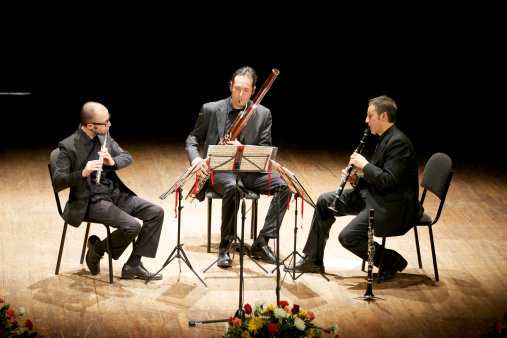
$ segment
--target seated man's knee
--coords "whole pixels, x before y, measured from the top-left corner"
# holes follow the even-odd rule
[[[127,235],[133,236],[137,236],[141,233],[142,225],[136,219],[132,218],[132,220],[117,229]]]
[[[338,238],[338,239],[340,243],[343,247],[348,249],[349,248],[354,247],[354,240],[349,236],[347,232],[342,231],[342,232],[339,233]]]

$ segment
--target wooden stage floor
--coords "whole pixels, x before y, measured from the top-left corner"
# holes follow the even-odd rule
[[[129,254],[129,250],[114,263],[114,284],[109,284],[106,259],[102,261],[102,272],[94,277],[79,260],[86,227],[69,227],[59,275],[54,275],[63,223],[57,211],[47,168],[51,147],[42,146],[23,149],[3,150],[0,158],[0,295],[14,310],[23,305],[41,337],[221,337],[224,332],[224,322],[189,325],[189,321],[225,320],[235,313],[240,304],[239,256],[235,256],[232,268],[225,270],[214,266],[203,272],[217,257],[220,223],[220,202],[213,203],[211,254],[206,252],[207,236],[206,232],[207,204],[183,201],[181,220],[181,243],[194,271],[176,258],[160,272],[165,276],[162,281],[120,280],[121,269]],[[435,282],[427,229],[419,231],[424,269],[418,269],[413,230],[401,237],[388,239],[387,246],[399,251],[408,261],[408,268],[392,281],[373,285],[373,292],[378,299],[369,303],[361,299],[367,288],[367,274],[361,270],[361,261],[342,247],[337,240],[338,233],[352,217],[339,217],[333,227],[326,249],[325,263],[327,280],[319,274],[305,274],[295,280],[281,272],[280,299],[316,313],[315,325],[326,328],[336,322],[341,337],[478,337],[487,333],[493,319],[501,319],[507,307],[507,177],[505,171],[454,161],[454,176],[441,219],[434,229],[440,281]],[[175,194],[159,199],[188,167],[184,143],[118,142],[133,155],[134,164],[118,173],[122,179],[137,194],[163,206],[165,210],[164,228],[156,259],[142,260],[152,273],[162,267],[177,244],[178,225],[175,210]],[[337,154],[330,150],[289,147],[278,150],[277,162],[294,172],[315,202],[321,193],[338,189],[340,170],[347,165],[348,154]],[[245,255],[243,304],[265,300],[267,305],[276,303],[277,274],[274,266],[261,263],[267,274]],[[313,211],[312,207],[298,199],[298,216],[292,202],[282,225],[280,249],[282,259],[291,254],[294,243],[294,227],[297,226],[297,250],[301,252],[307,236]],[[262,196],[259,202],[259,227],[261,227],[271,197]],[[103,238],[106,232],[101,225],[92,225],[91,233]],[[246,218],[245,243],[251,244],[249,213]],[[425,207],[429,213],[435,212],[437,202],[429,199]],[[428,157],[419,158],[420,175]],[[184,187],[185,196],[191,184]],[[60,194],[65,201],[68,192]],[[193,271],[205,281],[206,287]]]

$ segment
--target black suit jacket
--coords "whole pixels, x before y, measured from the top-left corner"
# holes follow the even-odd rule
[[[194,128],[188,136],[186,140],[186,151],[190,162],[196,158],[201,157],[199,153],[200,149],[200,144],[204,142],[204,153],[202,157],[206,158],[209,145],[217,145],[226,133],[225,124],[228,112],[233,110],[229,97],[223,100],[207,103],[203,105],[200,111]],[[270,146],[272,145],[271,131],[272,119],[270,110],[260,104],[238,136],[238,141],[245,145]],[[253,103],[250,100],[249,106]]]
[[[186,149],[189,161],[191,162],[196,158],[200,157],[200,144],[204,142],[204,149],[202,158],[206,158],[209,145],[217,145],[221,140],[228,130],[224,130],[228,112],[232,111],[231,98],[229,98],[214,102],[210,102],[203,105],[200,111],[194,128],[188,136],[186,140]],[[272,146],[271,128],[272,124],[272,118],[270,110],[262,105],[258,105],[255,111],[250,117],[237,138],[243,145]],[[204,193],[208,181],[195,197],[200,201],[204,200]],[[249,100],[249,106],[253,103]]]
[[[360,179],[357,188],[364,188],[366,192],[366,209],[374,209],[374,230],[375,236],[398,236],[404,234],[415,225],[422,215],[423,209],[419,201],[418,169],[415,150],[412,143],[403,132],[393,125],[382,135],[380,142],[371,160],[363,169],[364,174]]]
[[[82,222],[88,207],[90,192],[90,185],[96,183],[91,181],[90,175],[84,179],[82,177],[82,171],[85,167],[87,162],[87,156],[79,128],[75,133],[63,140],[58,145],[60,152],[56,160],[52,165],[54,169],[52,183],[54,188],[59,191],[70,188],[69,197],[64,210],[63,215],[64,220],[73,226],[78,227]],[[107,141],[106,146],[115,162],[116,170],[124,168],[132,163],[132,158],[130,154],[119,146],[109,134]],[[111,172],[112,177],[121,191],[135,195],[129,188],[125,186],[115,172]],[[100,143],[103,144],[104,140],[104,135],[98,135]]]

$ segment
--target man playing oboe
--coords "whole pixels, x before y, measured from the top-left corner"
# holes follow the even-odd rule
[[[356,215],[340,233],[338,239],[345,248],[364,260],[368,260],[368,233],[369,209],[375,209],[375,236],[380,237],[404,234],[415,225],[422,215],[423,209],[419,201],[418,168],[414,146],[404,133],[395,126],[397,107],[395,101],[386,96],[380,96],[369,100],[366,120],[372,135],[378,135],[378,144],[370,163],[359,153],[351,154],[350,163],[363,171],[364,175],[359,176],[354,172],[348,178],[348,182],[355,184],[355,188],[344,190],[337,202],[333,207],[334,211],[329,208],[333,202],[336,192],[328,192],[319,196],[314,213],[308,238],[303,251],[306,256],[296,263],[295,271],[306,273],[323,273],[325,269],[323,263],[325,246],[336,216]],[[387,281],[406,268],[408,262],[394,250],[386,249],[381,280]],[[374,265],[378,266],[380,258],[379,244],[375,242],[375,254],[373,260]],[[293,271],[293,264],[283,268],[287,271]],[[341,175],[347,175],[344,169]]]
[[[59,143],[60,154],[56,160],[52,183],[57,192],[70,187],[69,198],[62,215],[67,223],[79,227],[86,215],[96,221],[115,228],[111,235],[113,259],[117,260],[128,246],[135,240],[132,253],[124,265],[122,271],[122,278],[161,279],[161,274],[154,275],[144,268],[141,257],[155,258],[164,219],[164,210],[159,206],[139,197],[123,184],[116,172],[132,163],[132,156],[120,147],[110,136],[104,137],[111,124],[108,109],[99,102],[88,102],[83,105],[80,115],[81,123],[74,133]],[[86,264],[93,275],[100,273],[100,262],[107,250],[107,238],[100,240],[95,234],[88,238],[88,250],[86,256]],[[106,146],[101,152],[101,144],[106,142]],[[143,220],[142,226],[137,219]],[[100,178],[95,177],[99,171]]]
[[[200,150],[200,144],[204,143],[203,157],[206,158],[209,145],[217,145],[231,127],[239,113],[252,103],[251,98],[256,89],[257,75],[253,68],[246,66],[235,71],[229,83],[229,87],[231,94],[229,98],[207,103],[202,106],[193,130],[186,139],[186,149],[189,161],[193,165],[201,161]],[[236,175],[228,172],[214,172],[213,185],[210,179],[205,183],[222,196],[222,210],[221,239],[218,256],[222,258],[216,263],[220,267],[232,267],[232,261],[226,250],[234,236],[235,201],[233,199],[235,193]],[[260,104],[237,138],[228,142],[229,145],[245,145],[272,146],[271,130],[272,122],[271,111]],[[280,193],[280,211],[278,215],[278,224],[281,225],[291,195],[285,182],[276,174],[253,172],[240,173],[240,186],[262,194],[274,193],[276,187],[281,186]],[[250,255],[256,259],[262,259],[268,263],[277,264],[276,258],[268,244],[269,239],[276,237],[277,213],[275,199],[273,199],[267,213],[264,225],[251,247]],[[200,201],[204,200],[205,185],[195,197]],[[200,171],[198,175],[204,175]]]

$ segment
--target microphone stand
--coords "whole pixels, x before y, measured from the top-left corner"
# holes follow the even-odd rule
[[[181,211],[184,207],[181,205],[182,195],[182,188],[180,185],[177,189],[178,193],[178,229],[177,244],[164,264],[159,270],[148,279],[146,280],[145,285],[157,274],[164,268],[173,260],[178,257],[180,272],[181,274],[181,264],[180,257],[183,261],[207,288],[206,283],[201,278],[194,270],[182,247],[184,244],[180,244],[180,239],[181,217]]]
[[[244,244],[244,233],[246,214],[246,199],[242,189],[241,190],[238,183],[239,179],[237,176],[236,183],[236,189],[235,193],[236,199],[236,203],[239,203],[239,196],[242,201],[241,209],[242,215],[242,223],[240,243],[240,272],[239,283],[239,302],[238,309],[234,316],[239,318],[243,321],[245,318],[245,311],[243,308],[243,266]],[[228,322],[229,318],[224,318],[226,319],[221,319],[201,321],[189,321],[189,326],[194,326],[197,324],[201,324],[223,322]]]
[[[238,198],[238,192],[241,191],[241,197],[246,192],[239,184],[239,175],[236,175],[236,181],[235,204],[235,209],[234,236],[234,240],[230,241],[229,245],[222,255],[217,258],[214,262],[203,271],[204,273],[208,270],[222,258],[234,248],[235,250],[240,249],[241,254],[240,261],[241,273],[243,269],[242,261],[243,257],[243,250],[239,248],[237,241],[238,240],[237,231],[237,214],[239,202]],[[248,250],[246,253],[251,260],[255,263],[263,270],[267,273],[267,270],[262,267],[256,260],[253,260]],[[241,235],[243,238],[243,233]]]

